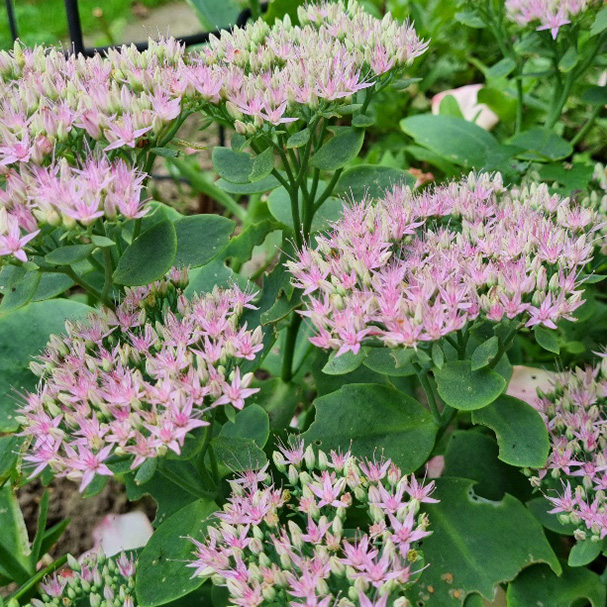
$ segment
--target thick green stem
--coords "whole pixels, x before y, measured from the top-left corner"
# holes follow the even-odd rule
[[[427,402],[435,423],[440,427],[442,423],[442,417],[438,407],[435,394],[428,375],[428,371],[421,370],[421,367],[417,367],[417,375],[421,385],[426,395]]]
[[[573,138],[571,141],[571,146],[576,146],[588,133],[591,129],[600,113],[603,108],[603,105],[597,105],[583,126]]]
[[[104,300],[109,299],[110,290],[112,286],[113,264],[112,256],[111,251],[109,247],[103,247],[104,267],[104,282],[103,289],[101,293],[101,299]]]
[[[260,0],[250,0],[251,17],[252,21],[258,19],[261,15],[261,7]]]
[[[114,310],[115,308],[114,303],[107,296],[103,296],[101,292],[96,289],[82,278],[76,274],[72,268],[67,267],[66,269],[62,270],[65,274],[69,276],[72,280],[82,288],[89,294],[90,294],[94,297],[100,302]]]
[[[506,335],[505,339],[500,339],[499,342],[498,350],[496,354],[491,362],[488,366],[490,369],[494,369],[500,361],[503,356],[512,345],[518,329],[518,327],[510,329],[510,330]]]
[[[302,317],[298,314],[294,314],[288,327],[286,335],[283,356],[281,378],[285,383],[291,382],[293,375],[293,364],[295,347],[298,333],[302,321]]]

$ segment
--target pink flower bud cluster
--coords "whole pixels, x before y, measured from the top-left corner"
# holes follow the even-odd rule
[[[70,555],[68,559],[69,568],[65,568],[59,572],[47,577],[39,584],[40,598],[31,600],[27,607],[43,607],[47,605],[75,605],[83,602],[93,607],[135,607],[137,603],[135,593],[135,581],[136,567],[134,558],[123,553],[117,557],[107,558],[100,549],[98,552],[87,555],[79,562]]]
[[[54,157],[64,157],[69,150],[77,156],[93,148],[111,151],[119,148],[132,153],[147,143],[157,144],[181,113],[187,81],[182,72],[184,49],[173,39],[150,42],[150,48],[142,53],[131,47],[109,51],[107,56],[84,57],[66,56],[61,50],[40,48],[24,49],[17,42],[13,52],[0,52],[0,167],[24,163],[42,164]]]
[[[506,0],[505,5],[507,18],[521,26],[538,23],[537,31],[550,30],[553,39],[556,39],[560,28],[571,23],[571,19],[586,10],[593,0]]]
[[[147,211],[142,200],[144,175],[135,169],[130,168],[123,160],[111,162],[104,155],[87,157],[80,168],[74,168],[64,159],[46,166],[32,164],[22,168],[20,172],[11,168],[4,175],[4,188],[0,188],[0,256],[7,256],[23,262],[27,261],[26,247],[47,225],[51,229],[60,226],[66,230],[78,241],[83,235],[87,227],[99,220],[133,219],[142,217]]]
[[[381,20],[370,15],[354,0],[308,4],[298,9],[300,26],[293,26],[288,16],[271,26],[260,20],[245,27],[223,32],[219,38],[212,38],[208,47],[202,51],[207,70],[220,69],[223,83],[221,98],[227,101],[226,110],[240,132],[253,132],[264,124],[277,125],[294,121],[304,116],[307,108],[328,110],[340,104],[349,104],[353,95],[362,89],[385,82],[390,74],[400,73],[427,49],[427,43],[420,40],[409,23],[401,24],[388,14]]]
[[[579,272],[592,257],[594,232],[598,229],[595,212],[549,192],[544,184],[521,189],[505,189],[500,174],[471,174],[465,179],[418,193],[397,185],[377,201],[364,200],[348,207],[328,234],[318,237],[316,247],[304,246],[295,259],[287,263],[296,287],[303,289],[304,315],[309,318],[317,333],[310,341],[320,348],[337,350],[338,355],[350,351],[356,354],[365,340],[378,339],[389,347],[412,347],[444,337],[480,317],[498,322],[504,319],[518,319],[529,327],[540,325],[553,329],[561,318],[568,318],[583,303]]]
[[[599,365],[562,373],[557,375],[551,390],[544,392],[538,390],[538,397],[533,404],[543,417],[549,432],[551,445],[548,461],[544,469],[532,472],[531,481],[534,486],[540,488],[552,506],[551,513],[555,513],[564,524],[573,524],[577,527],[576,538],[580,540],[588,538],[603,539],[607,533],[607,357]]]
[[[40,378],[38,391],[28,394],[19,419],[25,436],[32,442],[24,460],[35,466],[34,475],[49,466],[55,474],[79,481],[83,491],[97,475],[113,475],[110,465],[120,457],[130,457],[133,470],[150,458],[162,457],[169,451],[179,454],[187,434],[199,427],[206,426],[214,408],[226,405],[242,410],[246,398],[259,390],[248,387],[254,377],[250,372],[242,376],[238,364],[253,359],[262,348],[261,328],[252,331],[239,322],[245,308],[252,308],[253,295],[238,288],[214,289],[212,293],[187,299],[181,290],[187,283],[187,271],[174,269],[167,278],[146,287],[127,289],[124,301],[115,311],[105,308],[90,315],[87,321],[66,324],[66,336],[52,336],[46,351],[30,367]]]
[[[171,128],[185,113],[201,109],[223,120],[252,121],[257,128],[265,122],[275,125],[301,118],[301,105],[317,108],[320,103],[348,103],[352,95],[395,71],[401,71],[428,48],[409,24],[401,25],[389,15],[380,20],[368,14],[353,0],[346,3],[341,0],[300,8],[299,17],[303,26],[293,26],[288,17],[269,26],[262,20],[214,38],[200,51],[186,55],[184,47],[172,39],[150,42],[150,48],[140,53],[134,46],[109,51],[107,55],[90,58],[68,56],[55,49],[25,49],[16,43],[13,52],[0,52],[0,167],[20,163],[42,164],[54,154],[63,156],[67,150],[81,152],[84,147],[98,147],[106,151],[120,149],[134,156],[139,148],[165,145],[173,133]]]
[[[429,535],[427,515],[419,512],[420,504],[438,501],[430,497],[435,484],[422,485],[413,475],[405,476],[391,460],[359,459],[346,452],[314,453],[311,446],[305,449],[302,441],[294,440],[273,453],[273,460],[281,476],[272,478],[267,465],[260,470],[250,470],[230,482],[232,493],[222,511],[215,514],[217,522],[208,526],[206,541],[195,541],[195,560],[188,565],[195,569],[195,576],[210,577],[214,584],[228,588],[231,606],[246,607],[289,605],[296,607],[384,607],[388,604],[403,607],[408,604],[402,593],[415,581],[423,560],[417,549],[421,540]],[[352,515],[358,523],[352,528]]]

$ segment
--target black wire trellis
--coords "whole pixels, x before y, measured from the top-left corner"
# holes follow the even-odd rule
[[[122,45],[115,45],[87,48],[84,44],[82,27],[79,10],[78,0],[64,0],[66,11],[67,22],[71,45],[71,50],[76,54],[82,54],[86,56],[92,56],[96,54],[105,52],[109,49],[118,47]],[[201,32],[196,34],[175,38],[186,46],[204,43],[208,41],[211,35],[220,35],[221,29],[208,32]],[[5,0],[6,9],[8,18],[9,29],[13,42],[17,40],[18,36],[18,29],[12,0]],[[251,16],[251,9],[245,9],[238,15],[235,26],[244,26]],[[148,41],[133,43],[136,48],[141,51],[148,47]],[[262,6],[262,10],[268,7],[266,2]]]

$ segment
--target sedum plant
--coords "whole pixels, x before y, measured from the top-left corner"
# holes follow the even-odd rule
[[[300,605],[370,605],[408,605],[404,590],[413,583],[423,568],[421,555],[414,548],[421,539],[429,535],[427,517],[419,512],[420,504],[437,502],[431,497],[433,482],[425,486],[412,477],[403,476],[400,469],[389,460],[377,459],[360,461],[348,452],[315,453],[299,439],[278,447],[271,457],[284,478],[280,484],[267,472],[267,465],[260,470],[248,470],[230,482],[232,494],[222,511],[215,515],[217,522],[207,528],[208,539],[203,543],[195,541],[195,558],[190,564],[197,576],[210,577],[215,585],[227,588],[232,604],[248,607],[274,603]],[[356,511],[363,527],[350,532],[352,513]]]
[[[461,21],[489,26],[468,54],[502,52],[499,96],[470,82],[481,104],[509,98],[507,124],[500,109],[494,136],[456,113],[451,95],[443,95],[438,115],[411,115],[431,105],[422,95],[439,64],[428,38],[436,2],[403,2],[397,10],[417,21],[399,20],[375,2],[275,2],[265,14],[255,2],[250,22],[210,36],[208,43],[190,51],[171,38],[152,41],[146,51],[127,46],[90,58],[19,45],[0,56],[0,587],[6,605],[312,607],[474,607],[506,601],[507,607],[605,605],[607,591],[602,417],[604,364],[592,358],[607,342],[604,278],[604,161],[588,134],[603,118],[577,114],[577,96],[604,61],[605,9],[595,2],[535,2],[443,3],[455,29]],[[145,547],[127,555],[66,557],[54,546],[68,522],[50,522],[52,489],[42,495],[36,525],[24,520],[17,493],[34,478],[51,487],[56,477],[72,481],[80,499],[92,499],[110,481],[133,502],[149,494],[156,505],[153,535]],[[220,205],[221,213],[185,215],[154,197],[154,175],[160,164]],[[191,156],[205,146],[180,139],[189,128],[226,128],[230,140],[208,150],[214,171],[202,173]],[[402,110],[402,128],[415,142],[385,130],[385,122]],[[547,64],[547,80],[538,84],[530,69]],[[535,393],[546,369],[560,372]]]

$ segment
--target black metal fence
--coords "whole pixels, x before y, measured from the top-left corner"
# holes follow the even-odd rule
[[[89,48],[85,47],[84,43],[82,27],[79,10],[78,0],[64,0],[65,4],[67,24],[71,43],[71,48],[74,53],[89,56],[106,51],[113,46],[95,47]],[[186,46],[204,43],[208,41],[211,35],[218,35],[221,30],[216,30],[211,32],[202,32],[197,34],[176,38]],[[18,29],[13,4],[13,0],[5,0],[6,8],[8,17],[9,29],[14,42],[18,37]],[[240,26],[244,25],[249,19],[251,15],[250,9],[246,9],[241,12],[236,21],[235,25]],[[133,43],[140,50],[145,50],[148,45],[148,41]],[[267,9],[267,3],[263,3],[262,10]]]

